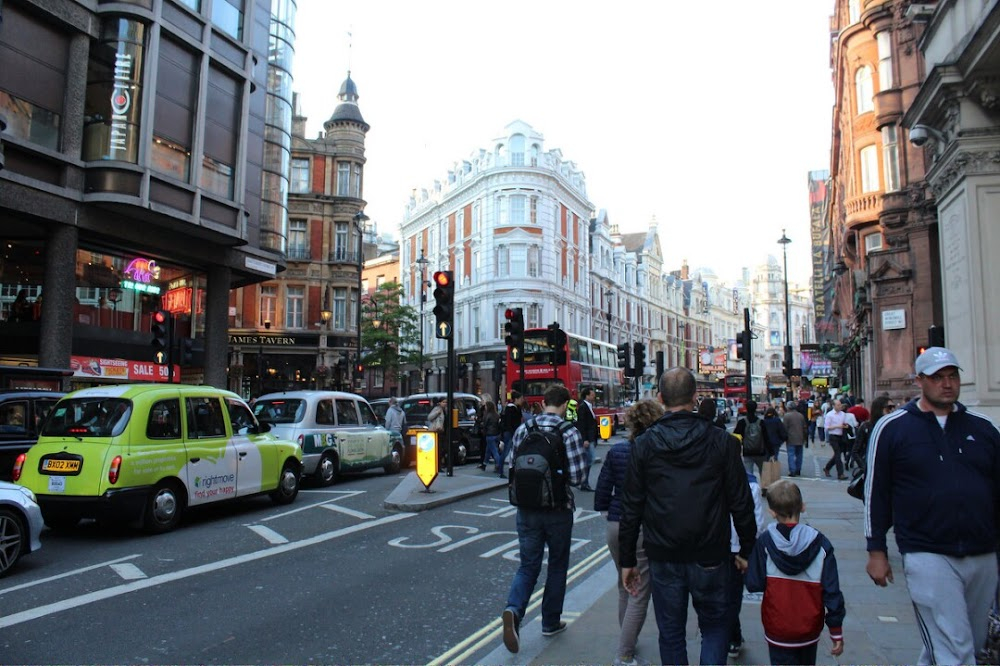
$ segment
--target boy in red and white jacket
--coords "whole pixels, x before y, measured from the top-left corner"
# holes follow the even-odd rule
[[[828,626],[833,644],[830,654],[836,656],[843,653],[842,625],[845,615],[844,599],[840,590],[837,564],[830,541],[813,527],[799,523],[800,515],[805,509],[799,486],[787,480],[781,480],[770,485],[767,492],[769,512],[776,519],[758,539],[751,555],[746,576],[746,589],[751,592],[764,592],[761,615],[772,664],[816,664],[818,642],[825,622]]]

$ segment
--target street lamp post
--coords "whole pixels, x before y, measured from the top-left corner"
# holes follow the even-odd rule
[[[259,345],[257,361],[258,385],[257,397],[263,394],[263,336],[258,336]],[[265,320],[264,325],[265,331],[269,331],[271,324],[271,320]]]
[[[615,292],[609,290],[604,293],[607,303],[608,337],[608,343],[613,345],[612,336],[612,314],[611,299]]]
[[[420,256],[416,262],[420,267],[420,282],[419,321],[420,326],[419,335],[419,343],[420,347],[419,354],[419,392],[425,392],[424,357],[424,304],[426,301],[426,274],[427,266],[430,262],[425,257],[422,249]]]
[[[790,335],[790,310],[788,277],[787,260],[787,245],[792,241],[785,235],[785,229],[782,229],[782,236],[777,242],[782,245],[783,250],[784,270],[784,290],[785,312],[785,340],[784,353],[786,384],[786,399],[791,401],[792,393],[791,381],[792,365],[792,349]]]
[[[359,210],[355,215],[353,219],[358,235],[358,271],[356,313],[357,340],[355,366],[361,364],[361,330],[362,318],[361,313],[362,279],[364,262],[363,247],[364,223],[371,219],[364,214],[363,210]],[[354,387],[353,372],[353,367],[349,369],[352,378],[350,386]]]

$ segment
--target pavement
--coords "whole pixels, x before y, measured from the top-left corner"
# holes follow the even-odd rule
[[[831,455],[829,447],[816,443],[805,449],[802,476],[794,479],[800,486],[807,507],[802,519],[826,535],[833,544],[847,609],[844,625],[845,651],[839,658],[829,655],[829,634],[824,632],[817,658],[817,664],[913,664],[918,660],[921,644],[894,539],[890,537],[890,559],[897,581],[886,588],[875,587],[865,572],[867,556],[863,534],[863,504],[846,493],[847,482],[825,477],[821,468]],[[497,622],[490,630],[495,634],[495,649],[476,660],[485,664],[610,664],[615,658],[619,630],[617,620],[617,571],[609,556],[601,566],[587,568],[586,577],[568,587],[563,617],[570,625],[567,631],[552,638],[542,638],[538,604],[531,604],[521,627],[521,650],[513,655],[503,647]],[[406,476],[385,501],[387,509],[414,511],[431,509],[469,496],[492,491],[506,484],[506,480],[480,472],[474,465],[455,469],[454,476],[439,475],[428,494],[414,472]],[[728,660],[735,664],[761,664],[770,662],[761,624],[759,595],[745,593],[741,619],[745,643],[739,659]],[[636,648],[640,663],[659,663],[658,635],[652,604]],[[689,660],[696,664],[701,649],[694,609],[689,607],[687,630]],[[787,474],[787,458],[781,453],[782,468]],[[599,470],[593,469],[590,476],[595,482]],[[542,578],[535,592],[540,599]]]

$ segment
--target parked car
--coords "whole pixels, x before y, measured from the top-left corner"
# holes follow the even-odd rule
[[[236,393],[210,387],[161,384],[128,384],[85,389],[65,395],[51,410],[36,444],[16,459],[13,480],[35,493],[46,524],[54,528],[73,526],[83,518],[135,524],[154,534],[174,530],[186,508],[213,502],[266,493],[278,504],[291,503],[297,496],[302,465],[302,450],[296,443],[279,439],[255,419],[249,407]]]
[[[365,398],[352,393],[328,391],[289,391],[263,395],[254,403],[254,413],[258,419],[270,425],[272,432],[283,438],[298,442],[303,450],[303,475],[313,476],[322,486],[333,484],[339,475],[346,472],[357,472],[380,467],[388,474],[398,473],[405,460],[404,446],[401,435],[386,430]]]
[[[25,452],[37,441],[39,428],[48,412],[66,393],[36,390],[12,390],[0,393],[0,480],[8,481],[12,480],[13,466],[18,455]]]
[[[29,489],[7,482],[0,481],[0,576],[4,575],[23,556],[38,550],[41,546],[39,535],[43,526],[42,514],[34,495]]]
[[[480,459],[486,454],[482,438],[472,436],[471,431],[475,421],[475,416],[482,407],[482,399],[477,395],[465,393],[453,393],[454,407],[458,413],[458,427],[452,429],[452,465],[463,465],[469,458]],[[408,431],[426,429],[427,418],[434,405],[447,395],[443,392],[431,392],[412,395],[400,400],[399,404],[406,416]],[[416,445],[416,437],[407,437],[407,453],[415,457]],[[445,450],[442,445],[439,450],[443,466],[445,459]]]

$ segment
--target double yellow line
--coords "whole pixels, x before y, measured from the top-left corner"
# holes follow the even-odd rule
[[[441,666],[445,664],[468,663],[470,657],[500,638],[502,631],[502,620],[498,617],[438,657],[429,662],[427,666]],[[607,548],[602,545],[599,549],[568,570],[567,586],[603,562],[610,554]],[[533,593],[525,612],[525,618],[541,605],[544,589],[543,585]],[[564,613],[564,616],[572,616],[580,614]]]

